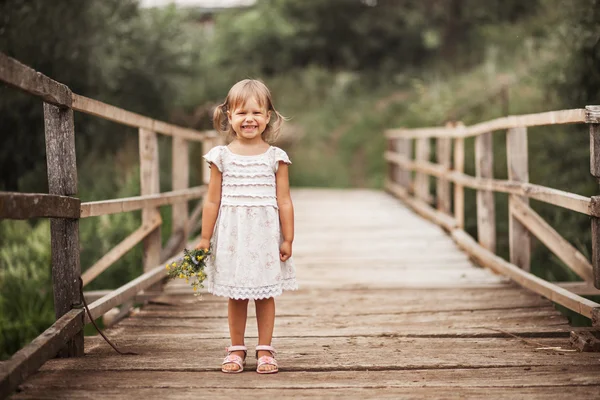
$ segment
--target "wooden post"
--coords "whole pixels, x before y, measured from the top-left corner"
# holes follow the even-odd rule
[[[479,243],[488,250],[495,253],[496,249],[496,237],[495,214],[494,193],[489,190],[482,190],[478,189],[476,194],[478,239]],[[488,132],[475,137],[475,144],[476,176],[479,178],[493,178],[493,141],[492,132]]]
[[[457,227],[464,230],[464,187],[456,183],[454,185],[454,216],[457,222]],[[453,168],[455,172],[464,173],[464,138],[454,138],[454,164]],[[462,123],[458,122],[456,126],[462,126]]]
[[[188,141],[182,138],[174,137],[172,148],[172,190],[180,190],[189,188],[189,150]],[[183,250],[189,229],[188,224],[189,217],[188,202],[184,201],[173,204],[172,209],[172,237],[179,239],[179,245],[173,250],[176,252]]]
[[[157,136],[155,132],[140,127],[139,134],[140,174],[141,195],[155,194],[160,192],[159,181],[159,165]],[[161,231],[159,225],[155,230],[146,237],[143,242],[144,248],[144,258],[143,260],[144,272],[147,272],[160,264],[161,248]],[[151,224],[153,220],[160,217],[159,211],[157,207],[149,207],[142,210],[142,224]],[[160,290],[160,287],[153,287],[148,290]]]
[[[396,141],[396,152],[400,154],[404,159],[408,160],[412,160],[412,139],[408,138],[397,138]],[[399,169],[398,176],[398,182],[409,192],[413,192],[412,183],[412,171],[405,169]]]
[[[81,272],[79,246],[79,219],[51,218],[51,244],[52,272],[55,315],[57,320],[72,309],[81,305],[81,295],[79,279]],[[73,112],[71,108],[61,108],[44,102],[44,117],[48,182],[50,194],[72,196],[77,195],[77,174]],[[84,355],[83,318],[80,319],[81,328],[58,354],[59,357],[75,357]]]
[[[395,183],[400,183],[399,174],[401,167],[393,162],[387,162],[387,178],[390,182]],[[394,153],[398,152],[397,151],[397,139],[387,139],[387,151]]]
[[[527,129],[523,127],[508,129],[506,138],[507,144],[507,157],[508,179],[512,181],[529,182],[528,165],[528,150]],[[510,262],[529,272],[530,270],[531,248],[530,233],[513,214],[512,211],[509,211],[509,232]],[[512,210],[512,204],[515,200],[516,195],[512,194],[509,197],[509,210]],[[528,205],[529,201],[528,198],[524,196],[516,196]]]
[[[429,176],[422,172],[417,172],[415,179],[415,191],[416,197],[426,202],[427,203],[431,203],[431,197],[429,191]],[[429,161],[430,153],[430,138],[417,138],[416,141],[416,161]]]
[[[592,175],[600,182],[600,106],[586,106],[586,121],[589,125],[590,133],[590,170]],[[600,218],[595,217],[591,217],[592,247],[593,282],[595,287],[600,289]],[[592,202],[600,203],[600,196],[593,196]]]
[[[442,212],[450,215],[451,209],[450,188],[450,184],[447,179],[439,178],[436,183],[437,208]],[[437,163],[443,166],[449,171],[451,167],[451,154],[452,138],[437,138],[436,155]],[[446,125],[447,129],[452,127],[452,123],[447,123]]]

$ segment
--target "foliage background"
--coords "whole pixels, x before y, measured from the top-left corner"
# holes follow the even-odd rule
[[[417,127],[443,124],[448,118],[460,118],[468,125],[508,113],[517,114],[600,104],[600,0],[353,0],[259,0],[251,7],[226,10],[180,9],[174,6],[154,9],[141,8],[136,0],[27,0],[6,0],[0,3],[0,51],[69,86],[74,92],[159,119],[199,129],[210,128],[211,107],[221,100],[234,82],[247,77],[260,77],[271,87],[278,109],[291,118],[283,144],[294,159],[291,179],[294,186],[321,186],[381,188],[385,171],[383,129],[393,126]],[[48,222],[36,221],[0,221],[0,358],[7,358],[53,322]],[[138,195],[140,189],[136,131],[88,116],[75,115],[79,194],[83,201]],[[41,102],[0,85],[0,191],[47,192]],[[599,191],[589,172],[589,140],[585,126],[562,126],[530,129],[530,174],[532,182],[591,196]],[[81,268],[87,268],[140,225],[139,212],[81,220]],[[588,257],[591,249],[589,218],[533,201],[533,207]],[[90,289],[116,288],[141,273],[141,249],[139,245],[90,285]],[[533,272],[549,280],[576,280],[575,276],[541,244],[534,243]],[[499,254],[507,258],[507,199],[501,194],[496,195]],[[166,138],[160,139],[161,190],[170,190],[170,141]],[[504,133],[495,134],[495,176],[506,177]],[[474,174],[473,140],[467,141],[466,173]],[[510,82],[508,103],[493,95],[504,82]],[[170,233],[170,211],[162,208],[164,242]],[[194,162],[190,184],[199,184],[201,163]],[[467,231],[476,235],[474,212],[467,212]],[[467,191],[467,210],[474,210],[475,192]]]

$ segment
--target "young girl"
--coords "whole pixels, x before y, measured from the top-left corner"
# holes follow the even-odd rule
[[[294,237],[294,216],[288,181],[288,166],[291,162],[283,150],[270,145],[277,137],[284,119],[274,108],[269,90],[262,82],[255,80],[244,80],[235,84],[230,90],[224,102],[215,109],[213,123],[218,132],[227,134],[229,145],[212,148],[204,157],[211,167],[210,180],[203,210],[201,239],[197,248],[211,248],[212,253],[207,262],[207,288],[210,293],[228,297],[228,316],[231,345],[222,364],[222,372],[238,373],[243,371],[247,350],[244,341],[248,301],[254,299],[258,328],[258,347],[256,345],[257,373],[278,373],[274,349],[271,345],[275,316],[274,297],[281,294],[283,290],[296,290],[297,286],[292,258],[292,244]]]

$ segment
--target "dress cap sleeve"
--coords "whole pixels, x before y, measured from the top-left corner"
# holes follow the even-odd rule
[[[223,152],[223,146],[217,146],[213,148],[206,154],[202,157],[209,163],[210,166],[215,165],[216,165],[219,170],[219,171],[223,172],[223,162],[222,158]]]
[[[274,147],[274,159],[273,166],[274,172],[277,172],[279,165],[280,162],[283,162],[287,164],[292,164],[286,152],[278,147]]]

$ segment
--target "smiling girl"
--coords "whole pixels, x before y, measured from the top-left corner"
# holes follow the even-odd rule
[[[222,372],[238,373],[243,371],[247,350],[244,342],[249,298],[254,300],[258,327],[257,372],[262,374],[278,372],[275,350],[271,345],[275,319],[275,298],[285,290],[294,290],[298,288],[292,258],[292,244],[294,237],[294,212],[289,188],[288,167],[291,162],[284,151],[271,145],[279,134],[284,118],[274,108],[270,92],[262,82],[248,79],[236,83],[230,90],[224,102],[214,110],[214,127],[221,133],[227,135],[229,145],[212,148],[204,157],[212,169],[203,211],[201,240],[196,248],[212,248],[211,255],[207,261],[207,290],[215,295],[228,297],[228,317],[231,345],[222,364]]]

